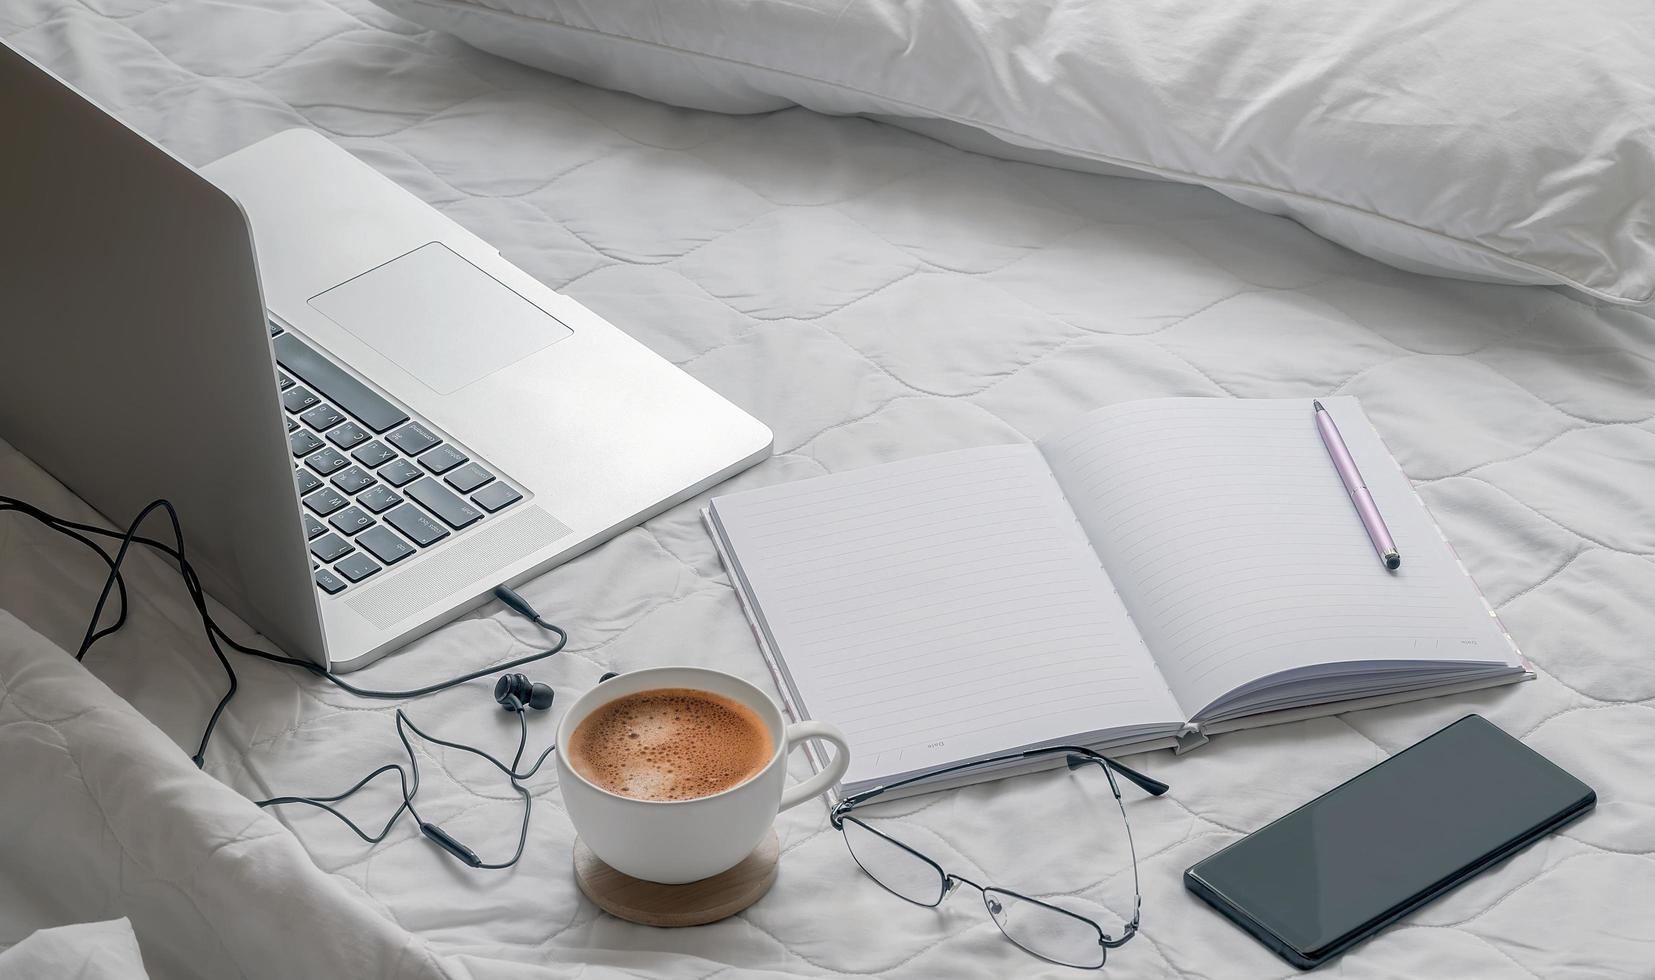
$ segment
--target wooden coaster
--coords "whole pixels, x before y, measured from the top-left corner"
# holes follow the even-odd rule
[[[772,828],[756,849],[740,863],[719,875],[686,884],[671,885],[645,881],[620,873],[602,861],[577,836],[573,850],[574,874],[581,891],[600,908],[621,919],[650,926],[677,927],[701,925],[724,919],[751,906],[768,891],[776,879],[780,847],[777,835]]]

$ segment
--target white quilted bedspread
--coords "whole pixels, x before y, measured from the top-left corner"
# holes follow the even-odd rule
[[[1363,945],[1323,972],[1337,976],[1586,977],[1655,975],[1655,562],[1655,320],[1551,291],[1420,278],[1359,258],[1299,228],[1192,187],[1091,176],[974,156],[878,123],[793,110],[740,118],[680,111],[538,74],[409,26],[362,0],[4,0],[0,33],[187,159],[200,164],[287,126],[315,127],[758,416],[775,430],[777,456],[729,485],[753,486],[950,448],[1031,438],[1095,405],[1151,395],[1358,396],[1538,671],[1534,684],[1220,737],[1181,759],[1162,752],[1132,760],[1173,785],[1167,798],[1129,803],[1143,866],[1144,934],[1109,961],[1110,976],[1289,977],[1295,972],[1185,894],[1178,876],[1191,862],[1469,711],[1477,710],[1597,787],[1598,811]],[[699,979],[746,975],[938,977],[1069,976],[1016,952],[967,894],[934,911],[904,906],[862,878],[817,804],[782,817],[783,871],[774,891],[750,911],[710,928],[660,932],[615,922],[580,897],[569,875],[571,833],[551,776],[538,777],[528,856],[512,873],[470,873],[434,850],[406,822],[372,849],[321,813],[261,815],[166,746],[193,741],[223,682],[173,576],[146,555],[134,574],[133,620],[85,665],[159,732],[20,625],[0,623],[0,947],[45,926],[129,917],[153,976],[627,975]],[[568,699],[607,670],[679,662],[714,665],[771,683],[697,515],[696,500],[526,586],[525,596],[571,632],[568,652],[532,672]],[[359,701],[289,670],[241,659],[242,687],[208,756],[207,772],[243,796],[336,791],[397,754],[389,705]],[[1120,881],[1034,818],[1082,832],[1081,812],[1038,777],[893,804],[946,861],[978,880],[1089,896]],[[0,519],[0,605],[59,647],[77,646],[102,569],[66,543],[17,519]],[[529,652],[545,638],[494,603],[362,674],[359,682],[397,687]],[[519,816],[513,793],[461,755],[428,755],[421,809],[489,857],[510,852]],[[443,734],[508,747],[515,731],[479,685],[410,704],[414,719]],[[79,507],[68,493],[0,442],[0,488],[63,512]],[[385,788],[350,805],[364,823],[384,818],[394,798]],[[535,718],[531,742],[543,745],[552,725]]]

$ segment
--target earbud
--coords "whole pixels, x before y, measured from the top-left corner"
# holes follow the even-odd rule
[[[542,710],[550,707],[553,703],[555,695],[553,690],[548,684],[531,682],[525,674],[519,673],[501,675],[494,688],[494,699],[507,710],[522,711],[526,707]]]

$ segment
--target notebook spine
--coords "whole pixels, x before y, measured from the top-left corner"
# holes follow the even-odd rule
[[[1070,512],[1077,530],[1107,581],[1127,620],[1145,658],[1151,665],[1175,704],[1177,700],[1154,653],[1149,648],[1142,629],[1121,594],[1089,533],[1074,509],[1073,503],[1063,493],[1063,502]],[[1047,471],[1062,495],[1062,484],[1041,449],[1043,459],[1046,463]],[[1199,731],[1192,722],[1186,724],[1186,730],[1193,730],[1199,737]],[[1203,736],[1190,747],[1205,741]],[[1040,444],[1035,442],[1035,449],[1040,450]],[[1181,753],[1184,749],[1180,747],[1177,751]]]
[[[746,622],[776,687],[783,710],[793,722],[806,721],[809,717],[798,703],[758,620],[755,611],[736,571],[722,535],[709,507],[702,510],[701,515]],[[815,772],[826,769],[827,761],[811,739],[802,744],[807,759]],[[837,800],[839,787],[829,792]]]

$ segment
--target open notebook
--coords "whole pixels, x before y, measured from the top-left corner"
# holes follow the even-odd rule
[[[971,759],[1037,746],[1076,743],[1111,752],[1200,744],[1206,734],[1498,684],[1533,676],[1353,397],[1324,398],[1404,558],[1396,573],[1383,568],[1317,433],[1310,400],[1168,399],[1127,403],[1093,411],[1040,442],[957,451],[714,498],[704,516],[792,714],[840,725],[854,747],[844,793]]]

